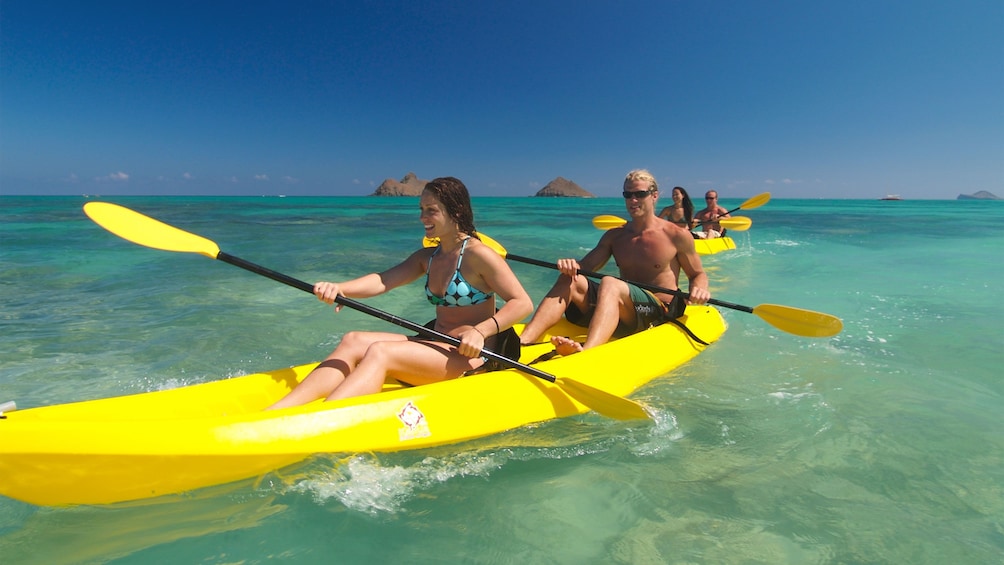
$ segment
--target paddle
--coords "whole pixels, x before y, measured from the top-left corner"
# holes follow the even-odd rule
[[[771,196],[770,192],[764,192],[748,199],[737,207],[727,212],[728,215],[739,210],[747,210],[757,208],[762,206],[769,202]],[[627,222],[615,216],[605,215],[595,217],[593,221],[594,226],[598,229],[607,230],[623,225]],[[747,218],[740,219],[738,218],[721,218],[719,222],[723,228],[730,229],[737,231],[743,231],[749,229],[752,221]],[[728,220],[740,220],[737,222],[733,223]]]
[[[771,304],[761,304],[753,308],[715,299],[709,299],[707,303],[757,315],[771,325],[783,331],[796,335],[807,337],[830,337],[839,333],[842,329],[842,323],[840,319],[828,314],[787,306]],[[626,279],[620,279],[627,283],[650,291],[676,295],[686,299],[690,294],[679,290],[674,290]],[[557,264],[509,254],[508,259],[558,270]],[[580,270],[580,274],[593,278],[602,278],[609,275],[595,272]]]
[[[622,226],[626,224],[628,220],[612,215],[600,215],[593,218],[592,222],[595,228],[603,230],[607,230]],[[718,220],[722,227],[734,231],[746,231],[751,227],[752,221],[750,218],[741,216],[736,217],[722,218]]]
[[[737,207],[727,212],[728,215],[739,210],[747,210],[757,208],[762,206],[769,202],[771,196],[770,192],[764,192],[745,201]]]
[[[842,321],[838,318],[828,314],[787,306],[771,304],[762,304],[755,307],[750,307],[710,298],[707,303],[756,315],[772,326],[786,332],[803,337],[830,337],[839,333],[842,329]],[[478,235],[482,241],[490,245],[505,258],[516,261],[552,269],[559,270],[556,264],[507,253],[502,246],[484,234],[479,232]],[[685,299],[689,297],[689,293],[625,279],[619,279],[649,291],[676,295]],[[579,270],[580,274],[593,278],[602,278],[610,275],[589,271]],[[437,245],[434,241],[426,238],[423,243],[426,247]]]
[[[94,222],[119,237],[147,247],[169,251],[196,253],[228,263],[312,294],[314,285],[277,272],[225,253],[213,241],[169,225],[119,205],[102,202],[90,202],[84,205],[84,211]],[[569,378],[556,376],[485,349],[482,354],[503,364],[555,384],[570,396],[599,413],[617,419],[645,419],[650,417],[640,404],[595,388]],[[340,304],[415,332],[424,337],[459,346],[461,341],[454,337],[371,307],[343,296],[339,296],[334,300]]]

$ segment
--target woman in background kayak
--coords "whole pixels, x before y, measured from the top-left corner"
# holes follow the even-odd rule
[[[438,238],[440,243],[436,248],[423,247],[399,264],[381,273],[373,273],[345,282],[317,282],[314,287],[314,294],[327,304],[333,304],[336,297],[369,298],[411,282],[426,274],[425,296],[436,308],[435,330],[460,339],[460,346],[395,333],[354,331],[346,334],[336,349],[309,374],[294,390],[268,408],[273,409],[305,404],[320,398],[332,400],[379,392],[387,376],[415,386],[460,377],[463,373],[484,367],[483,348],[495,351],[502,340],[499,334],[511,334],[510,342],[519,343],[510,327],[532,312],[533,303],[511,269],[498,253],[478,239],[468,191],[461,181],[450,176],[432,180],[424,188],[420,198],[420,217],[427,238]],[[506,303],[496,312],[496,296]]]
[[[688,194],[684,188],[678,186],[673,188],[672,193],[673,204],[665,207],[659,212],[658,216],[679,226],[690,231],[693,223],[694,206]]]

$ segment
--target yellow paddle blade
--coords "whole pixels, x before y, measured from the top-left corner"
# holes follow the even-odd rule
[[[735,231],[746,231],[752,226],[752,221],[749,217],[736,216],[738,217],[722,218],[717,221],[723,228]]]
[[[603,230],[607,230],[626,225],[627,221],[619,217],[611,215],[601,215],[593,218],[592,222],[595,228]],[[747,217],[740,217],[723,218],[718,221],[723,228],[730,229],[734,231],[744,231],[750,228],[752,224],[752,220]]]
[[[555,382],[565,392],[586,406],[605,416],[620,420],[647,419],[652,418],[640,404],[629,399],[617,396],[566,377],[559,376]]]
[[[498,242],[492,238],[485,234],[479,231],[477,234],[480,239],[483,243],[487,245],[497,252],[498,254],[504,258],[507,256],[507,250]]]
[[[841,332],[843,325],[840,319],[828,314],[781,305],[769,304],[762,304],[753,308],[752,313],[777,328],[792,334],[807,337],[831,337]]]
[[[507,256],[507,251],[499,242],[479,231],[476,233],[482,242],[497,252],[501,256],[504,258]],[[437,247],[439,244],[439,238],[433,238],[423,237],[423,247]]]
[[[200,236],[184,231],[122,206],[104,202],[88,202],[83,208],[86,215],[103,228],[122,238],[150,248],[170,251],[199,253],[213,259],[217,258],[220,250],[216,243]]]
[[[607,230],[622,226],[626,224],[627,220],[611,215],[601,215],[593,218],[592,222],[595,228],[602,230]]]
[[[747,200],[740,205],[738,209],[746,210],[756,208],[764,205],[770,200],[771,196],[770,192],[765,192]]]

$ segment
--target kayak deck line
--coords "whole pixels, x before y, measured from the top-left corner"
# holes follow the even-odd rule
[[[509,368],[411,388],[391,380],[379,393],[270,411],[263,409],[290,391],[317,365],[309,364],[165,390],[12,411],[0,423],[0,495],[37,505],[105,504],[156,497],[247,479],[253,479],[321,453],[394,452],[458,443],[557,418],[585,414],[591,410],[562,387]],[[576,354],[537,363],[534,367],[622,397],[685,363],[706,349],[673,324],[664,324]],[[703,340],[712,343],[726,331],[725,321],[714,307],[690,305],[681,321]],[[522,347],[520,360],[526,364],[553,348],[545,335],[540,344]],[[549,331],[583,342],[586,330],[563,320]]]

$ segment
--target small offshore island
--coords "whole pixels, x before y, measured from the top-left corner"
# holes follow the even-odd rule
[[[389,178],[385,180],[370,196],[396,196],[419,197],[424,186],[430,181],[417,178],[414,172],[409,172],[399,181]],[[574,182],[559,176],[553,180],[533,195],[537,197],[561,197],[584,198],[595,198],[595,195],[583,189]],[[979,191],[972,194],[959,194],[957,200],[1001,200],[1003,199],[987,191]],[[896,201],[903,199],[899,194],[889,194],[879,200]]]
[[[553,180],[535,194],[538,197],[567,197],[590,198],[595,198],[595,195],[583,189],[574,182],[559,176]]]
[[[971,195],[967,194],[961,194],[956,198],[959,200],[1001,200],[1003,199],[987,191],[979,191]]]
[[[428,180],[418,179],[414,172],[409,172],[399,181],[387,178],[370,196],[404,196],[419,197]],[[575,183],[559,176],[537,192],[534,196],[541,197],[562,197],[595,198],[593,194],[583,189]]]

